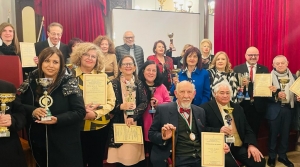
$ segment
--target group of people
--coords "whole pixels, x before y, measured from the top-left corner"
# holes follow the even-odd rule
[[[259,50],[254,47],[249,47],[246,51],[245,56],[246,62],[233,68],[227,54],[221,51],[213,55],[211,54],[212,44],[208,39],[201,40],[200,49],[189,44],[185,45],[180,56],[172,56],[172,43],[168,48],[162,39],[155,42],[153,48],[154,55],[150,55],[145,62],[143,49],[134,43],[135,35],[130,31],[124,32],[124,45],[115,47],[110,39],[105,36],[98,36],[92,43],[83,41],[78,38],[71,39],[67,46],[60,41],[63,31],[63,25],[54,22],[49,25],[47,29],[48,40],[35,43],[37,56],[32,59],[37,64],[37,68],[24,69],[27,78],[19,88],[20,94],[7,110],[6,114],[0,116],[0,126],[10,127],[11,138],[0,138],[1,143],[9,143],[10,139],[15,141],[13,145],[20,151],[21,147],[18,141],[17,131],[25,127],[32,152],[38,166],[68,166],[72,167],[81,166],[103,166],[104,158],[109,163],[114,163],[118,166],[165,166],[170,156],[172,131],[175,130],[176,148],[172,151],[176,152],[175,164],[179,167],[201,165],[201,132],[220,132],[233,137],[234,141],[224,143],[225,166],[231,167],[238,166],[236,159],[246,166],[261,167],[265,166],[266,160],[257,148],[257,137],[261,120],[265,118],[269,121],[270,133],[268,149],[269,154],[268,165],[274,167],[278,154],[278,161],[288,166],[294,166],[287,158],[289,132],[293,110],[300,98],[288,90],[295,80],[293,75],[288,68],[288,61],[284,55],[276,56],[273,61],[272,84],[269,88],[272,93],[272,97],[253,97],[253,88],[255,74],[264,73],[269,73],[267,67],[257,64],[259,57]],[[83,97],[84,74],[99,74],[107,77],[106,96],[107,104],[85,104]],[[113,125],[120,123],[128,125],[138,125],[143,127],[144,144],[115,143],[114,129]],[[20,55],[20,51],[17,37],[14,27],[8,23],[1,23],[0,29],[2,44],[0,48],[0,55]],[[16,152],[10,151],[3,156],[10,158],[0,161],[0,166],[27,166],[23,155],[15,156]],[[45,91],[53,98],[53,104],[48,107],[52,114],[51,120],[40,121],[50,112],[40,105]],[[15,93],[15,89],[10,88],[11,84],[1,80],[0,92]],[[53,82],[46,89],[37,81],[41,78],[51,78]],[[236,97],[240,90],[245,95],[249,93],[250,100],[240,100]],[[249,73],[249,80],[239,81],[238,73]],[[283,92],[279,79],[290,79]],[[276,150],[277,136],[280,135],[280,145]],[[174,75],[175,68],[181,68],[178,73]],[[232,113],[227,112],[229,108],[233,108]],[[3,149],[9,146],[0,145]],[[172,100],[169,95],[174,96]]]

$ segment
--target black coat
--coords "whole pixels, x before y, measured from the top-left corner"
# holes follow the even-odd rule
[[[0,137],[0,166],[3,167],[26,167],[27,165],[25,159],[24,153],[18,136],[17,131],[21,130],[25,125],[26,124],[25,113],[26,115],[25,110],[18,96],[13,102],[6,103],[9,108],[6,112],[6,114],[10,114],[11,115],[11,119],[12,125],[8,128],[10,132],[10,137]],[[16,93],[16,90],[14,85],[5,81],[1,80],[0,81],[0,92],[3,93]]]
[[[49,47],[49,45],[48,40],[44,41],[43,41],[35,43],[35,44],[36,55],[39,56],[39,55],[42,51],[44,49],[48,47]],[[64,58],[65,63],[68,57],[69,59],[69,54],[68,47],[67,45],[61,42],[60,43],[60,47],[59,49],[62,53],[64,57]]]
[[[29,139],[33,154],[38,164],[46,165],[45,158],[46,154],[43,158],[37,158],[37,151],[41,149],[44,154],[46,150],[46,141],[48,141],[48,157],[49,167],[56,167],[60,166],[69,167],[82,167],[82,155],[80,137],[80,126],[84,118],[86,113],[82,96],[79,89],[77,80],[70,74],[66,73],[55,88],[49,93],[53,100],[53,104],[49,108],[53,116],[57,117],[57,123],[52,125],[47,125],[35,123],[33,118],[31,116],[33,111],[40,106],[37,101],[37,85],[36,81],[37,75],[37,69],[30,76],[29,86],[26,88],[28,81],[23,83],[20,87],[23,89],[21,97],[30,121],[28,130]]]
[[[250,126],[247,121],[242,107],[238,104],[237,104],[230,102],[230,106],[234,109],[232,113],[236,127],[238,133],[243,144],[248,147],[248,144],[251,144],[257,147],[256,137]],[[201,107],[205,110],[206,120],[206,130],[209,132],[220,132],[221,127],[225,126],[224,125],[223,119],[219,108],[215,99],[210,101],[199,106]]]

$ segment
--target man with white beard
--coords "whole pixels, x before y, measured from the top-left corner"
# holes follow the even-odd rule
[[[175,160],[176,167],[187,166],[193,167],[197,167],[201,166],[201,160],[200,156],[201,152],[201,137],[200,139],[201,134],[205,129],[204,125],[206,124],[205,113],[203,109],[199,107],[192,104],[191,103],[196,93],[195,88],[193,84],[187,81],[182,81],[176,85],[176,90],[174,91],[177,101],[163,104],[157,106],[155,116],[152,124],[150,128],[148,136],[153,145],[150,158],[153,166],[157,167],[161,167],[166,166],[166,160],[170,157],[171,153],[170,151],[172,146],[171,138],[172,136],[172,130],[175,129],[175,139],[176,143],[175,154]],[[230,151],[228,145],[224,144],[224,152],[226,153]]]

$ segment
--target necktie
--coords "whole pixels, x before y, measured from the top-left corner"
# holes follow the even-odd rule
[[[190,114],[190,109],[188,109],[180,108],[180,113],[185,113]]]
[[[250,81],[253,81],[253,67],[255,66],[250,66]]]

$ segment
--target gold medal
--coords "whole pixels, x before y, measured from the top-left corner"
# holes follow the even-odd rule
[[[195,134],[191,132],[189,136],[192,141],[194,141],[196,137],[195,138]]]

